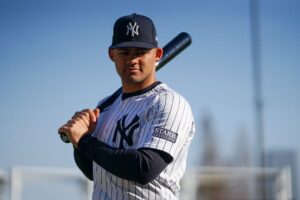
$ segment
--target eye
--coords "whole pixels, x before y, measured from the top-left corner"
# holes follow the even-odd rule
[[[137,51],[136,54],[137,56],[141,56],[145,55],[148,51],[147,49],[141,49]]]
[[[127,51],[121,50],[123,51],[118,51],[118,54],[124,56],[130,55],[129,54],[129,52]]]

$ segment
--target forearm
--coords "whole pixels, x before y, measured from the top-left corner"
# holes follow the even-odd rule
[[[88,179],[93,180],[93,161],[81,153],[75,148],[74,149],[74,159],[78,167],[82,172]]]
[[[145,184],[151,181],[157,177],[165,168],[172,160],[172,157],[168,154],[162,151],[151,149],[143,149],[145,148],[134,150],[136,149],[126,150],[113,148],[98,140],[90,135],[87,135],[80,139],[77,151],[81,154],[94,161],[106,170],[115,175],[121,178],[140,183]]]

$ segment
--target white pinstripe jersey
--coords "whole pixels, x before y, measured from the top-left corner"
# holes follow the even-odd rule
[[[93,167],[94,185],[93,200],[108,199],[106,200],[147,199],[179,199],[179,195],[180,187],[179,182],[186,168],[187,155],[189,146],[195,132],[195,128],[194,121],[191,109],[186,100],[163,83],[161,83],[150,89],[141,93],[123,99],[121,94],[110,107],[105,111],[101,113],[94,135],[99,140],[113,147],[128,149],[136,149],[144,147],[158,149],[169,153],[174,159],[161,174],[154,180],[146,185],[142,185],[138,183],[120,178],[110,173],[94,162]]]

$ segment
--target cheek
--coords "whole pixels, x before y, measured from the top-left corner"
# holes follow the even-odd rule
[[[115,68],[118,74],[121,75],[122,71],[123,71],[123,67],[121,66],[123,66],[122,63],[121,63],[117,61],[115,61]]]
[[[142,60],[143,64],[143,66],[147,66],[147,68],[152,68],[154,64],[155,67],[156,62],[155,58],[151,56],[149,56],[147,57],[146,58]]]

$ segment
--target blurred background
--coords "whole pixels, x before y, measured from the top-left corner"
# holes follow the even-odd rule
[[[193,39],[192,45],[158,72],[158,79],[181,93],[191,104],[195,117],[197,130],[190,149],[186,175],[182,182],[182,199],[300,199],[300,176],[299,172],[300,160],[299,132],[300,128],[300,29],[299,25],[300,13],[300,0],[251,0],[245,1],[237,0],[217,1],[213,0],[159,1],[123,1],[33,0],[22,1],[14,0],[0,0],[0,200],[69,199],[84,199],[90,191],[90,183],[83,178],[76,168],[73,160],[72,147],[61,142],[56,131],[75,111],[96,106],[99,100],[111,94],[121,85],[113,64],[108,57],[107,50],[111,43],[113,23],[121,16],[136,13],[146,15],[153,19],[157,29],[159,44],[163,46],[180,32],[184,31],[189,33]]]

